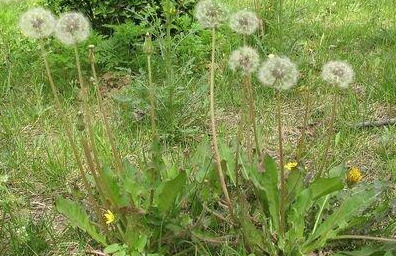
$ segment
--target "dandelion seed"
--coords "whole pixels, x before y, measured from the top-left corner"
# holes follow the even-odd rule
[[[340,86],[342,88],[347,88],[349,84],[353,82],[354,78],[354,72],[350,65],[348,63],[340,61],[330,61],[323,66],[322,75],[323,79],[327,82],[331,84]]]
[[[104,216],[106,220],[106,224],[110,224],[110,223],[114,222],[115,218],[115,215],[109,210],[107,210],[105,214],[104,215]]]
[[[258,73],[258,77],[262,84],[269,86],[275,86],[275,88],[284,90],[289,89],[294,86],[297,82],[298,78],[298,73],[296,65],[290,61],[290,59],[286,57],[279,57],[275,56],[265,61],[259,69]]]
[[[291,171],[295,169],[298,165],[298,163],[296,162],[290,162],[288,163],[283,167],[287,170],[290,171]]]
[[[57,39],[66,45],[70,45],[79,43],[87,39],[90,33],[90,25],[88,20],[85,16],[80,13],[72,12],[61,15],[56,25],[55,31],[55,35]]]
[[[230,17],[230,28],[237,33],[245,35],[249,35],[254,33],[257,29],[259,25],[259,19],[258,19],[256,14],[252,12],[244,10],[237,12]]]
[[[260,61],[258,52],[254,49],[250,47],[246,46],[244,46],[232,52],[230,56],[229,62],[229,66],[232,71],[242,70],[243,73],[248,74],[254,72],[257,68],[259,64],[259,60]]]
[[[356,184],[362,180],[363,176],[360,170],[356,167],[352,167],[350,171],[348,172],[347,177],[347,183],[350,185]]]
[[[53,33],[56,20],[50,11],[40,7],[34,8],[27,11],[21,15],[19,22],[19,26],[23,34],[28,37],[36,39],[45,38],[49,36]]]
[[[197,3],[195,11],[195,17],[202,27],[207,28],[215,28],[220,26],[226,19],[226,11],[224,7],[223,9],[223,6],[216,2],[211,0],[204,0]]]

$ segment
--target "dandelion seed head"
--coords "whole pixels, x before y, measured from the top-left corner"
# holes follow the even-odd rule
[[[243,73],[248,74],[253,72],[256,71],[260,61],[258,51],[253,48],[248,46],[244,46],[232,52],[230,56],[229,62],[229,66],[232,71],[236,71],[241,70]]]
[[[278,89],[285,90],[289,89],[294,86],[297,82],[298,78],[298,73],[296,65],[292,62],[291,62],[289,58],[285,57],[280,57],[274,56],[263,63],[258,72],[258,77],[261,83],[268,86],[274,86]]]
[[[20,16],[19,22],[19,26],[23,34],[28,37],[36,39],[45,38],[49,36],[53,33],[56,20],[50,11],[40,7],[39,7],[28,10]]]
[[[353,82],[354,78],[354,72],[350,65],[348,63],[341,61],[331,61],[326,63],[323,67],[322,74],[322,78],[327,82],[330,84],[339,86],[342,88],[346,88]]]
[[[237,33],[245,35],[249,35],[254,33],[257,29],[259,25],[259,19],[258,19],[256,14],[252,12],[246,10],[242,10],[237,12],[230,17],[230,28]]]
[[[83,14],[75,12],[69,12],[61,15],[56,25],[55,31],[55,35],[57,39],[66,45],[70,45],[75,44],[82,42],[87,39],[90,33],[90,24],[87,18]]]
[[[218,27],[225,21],[227,14],[227,13],[224,7],[218,3],[212,0],[203,0],[199,2],[198,2],[195,9],[195,17],[201,26],[205,28],[214,28]]]

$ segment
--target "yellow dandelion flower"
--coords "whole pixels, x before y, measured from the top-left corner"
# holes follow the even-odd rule
[[[114,222],[115,218],[115,215],[109,210],[106,211],[108,212],[104,214],[104,216],[106,220],[106,224],[110,224],[110,223]]]
[[[287,170],[290,171],[297,167],[298,163],[296,162],[289,162],[283,167]]]
[[[355,184],[361,181],[363,177],[362,172],[356,167],[352,167],[350,171],[348,172],[347,176],[347,180],[348,184]]]

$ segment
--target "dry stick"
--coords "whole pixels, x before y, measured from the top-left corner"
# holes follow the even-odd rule
[[[296,159],[299,163],[302,157],[302,153],[305,147],[305,143],[306,131],[308,123],[308,119],[310,111],[310,91],[308,90],[306,90],[305,94],[305,102],[304,107],[305,111],[303,119],[303,127],[301,137],[297,147]]]
[[[212,133],[215,155],[219,180],[221,186],[228,206],[231,218],[235,223],[235,216],[234,218],[233,207],[229,195],[225,181],[223,171],[222,172],[221,160],[218,145],[216,129],[214,106],[214,82],[215,48],[215,41],[216,43],[215,36],[216,36],[215,32],[215,28],[212,28],[212,49],[211,58],[210,81],[210,105]]]
[[[391,242],[396,243],[396,239],[392,238],[376,237],[372,236],[356,235],[341,235],[334,238],[332,238],[332,240],[349,239],[356,239],[369,240],[385,242]]]
[[[96,88],[98,97],[97,96],[99,107],[99,109],[102,114],[104,120],[105,128],[112,150],[112,152],[116,162],[116,168],[119,174],[123,171],[123,167],[120,155],[117,149],[114,136],[109,124],[109,121],[104,109],[103,104],[103,97],[99,87],[99,82],[97,76],[95,65],[95,62],[94,47],[92,44],[89,48],[89,59],[90,61],[92,74],[96,84]]]
[[[354,124],[350,124],[349,126],[353,128],[362,128],[377,127],[389,125],[396,125],[396,118],[391,118],[389,119],[373,121],[366,121]]]
[[[285,178],[283,154],[283,147],[282,128],[282,124],[281,105],[282,101],[281,92],[279,91],[276,93],[278,94],[277,109],[278,129],[279,147],[279,164],[281,180],[281,201],[280,208],[281,224],[280,229],[281,235],[283,235],[285,231],[285,223],[286,225],[285,216],[285,207],[286,193]]]
[[[101,212],[98,204],[96,200],[94,199],[92,190],[91,190],[84,170],[83,165],[80,158],[77,147],[73,139],[72,130],[66,116],[62,110],[61,102],[60,102],[57,89],[56,88],[52,76],[44,47],[43,42],[40,43],[41,52],[44,63],[49,81],[51,89],[55,99],[56,104],[62,120],[66,134],[71,145],[72,150],[76,160],[78,168],[80,172],[81,177],[86,190],[87,190],[89,198],[96,214],[99,219],[101,215]]]
[[[319,168],[318,167],[318,172],[316,176],[317,178],[321,177],[327,161],[327,155],[328,155],[331,144],[332,139],[334,134],[334,124],[336,112],[337,100],[338,96],[337,91],[333,96],[333,102],[331,112],[331,117],[329,123],[329,128],[327,140],[325,146],[324,154],[322,156]]]

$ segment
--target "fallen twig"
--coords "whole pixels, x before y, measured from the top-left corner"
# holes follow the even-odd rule
[[[349,125],[354,128],[364,128],[377,127],[391,125],[396,125],[396,118],[389,118],[391,119],[387,119],[372,121],[366,121],[358,123],[353,124]]]

